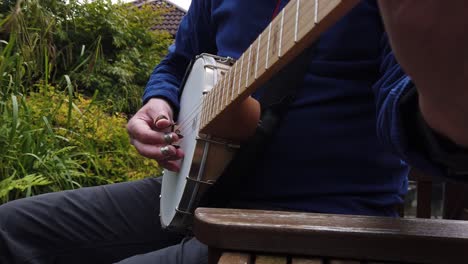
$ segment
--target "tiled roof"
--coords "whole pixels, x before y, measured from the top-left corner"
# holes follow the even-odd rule
[[[166,30],[174,36],[176,33],[181,20],[186,13],[183,9],[165,0],[138,0],[132,3],[136,4],[134,5],[140,6],[146,3],[152,4],[155,8],[155,9],[163,7],[164,8],[169,8],[169,12],[163,15],[163,20],[161,24],[154,26],[153,30]]]

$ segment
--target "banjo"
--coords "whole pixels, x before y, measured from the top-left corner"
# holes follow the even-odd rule
[[[180,172],[164,171],[160,201],[160,215],[162,227],[172,230],[184,231],[190,228],[195,210],[200,199],[209,187],[214,184],[234,155],[239,146],[235,135],[238,131],[232,132],[233,122],[228,120],[232,117],[241,116],[239,120],[250,119],[244,128],[242,138],[252,134],[259,118],[259,111],[253,106],[244,106],[253,92],[264,84],[314,42],[321,34],[335,23],[358,3],[358,0],[294,0],[289,2],[241,56],[236,60],[208,54],[200,54],[193,62],[186,77],[180,101],[180,109],[177,128],[184,137],[180,142],[180,146],[184,151],[185,155],[181,162]],[[242,113],[241,109],[253,109],[252,113]]]

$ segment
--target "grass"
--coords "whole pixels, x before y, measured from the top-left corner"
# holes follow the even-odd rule
[[[140,156],[130,144],[126,130],[127,114],[115,110],[117,105],[123,110],[131,102],[133,110],[139,106],[135,99],[143,89],[142,81],[148,77],[152,63],[144,61],[148,69],[138,64],[140,55],[157,61],[159,51],[155,49],[153,35],[145,35],[147,30],[134,21],[135,12],[144,12],[149,20],[150,10],[130,11],[107,1],[100,0],[81,7],[71,0],[69,4],[55,0],[20,0],[6,13],[1,13],[0,30],[0,203],[43,193],[138,179],[161,174],[161,170],[156,162]],[[118,27],[121,32],[106,29],[113,21],[102,20],[101,12],[108,12],[112,8],[111,13],[120,14],[114,18],[120,21],[127,15],[133,17],[126,22],[129,28]],[[93,11],[97,21],[87,21],[88,28],[78,27],[74,23],[82,19],[74,15]],[[122,40],[134,37],[148,41],[141,44],[142,50],[131,49],[136,43]],[[104,52],[113,40],[118,40],[120,53]],[[82,43],[87,31],[95,32],[100,30],[102,34],[94,36],[86,43]],[[157,49],[165,49],[169,43],[167,37],[162,37]],[[87,90],[84,80],[103,88]],[[112,74],[122,73],[126,78],[115,79]],[[121,96],[122,98],[109,96],[105,92]],[[111,100],[100,100],[101,95]],[[135,73],[124,73],[124,69]],[[114,73],[106,74],[112,68]],[[114,89],[107,92],[106,87]],[[138,83],[135,76],[141,79]]]

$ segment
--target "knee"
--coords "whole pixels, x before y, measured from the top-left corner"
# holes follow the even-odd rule
[[[47,210],[37,203],[34,198],[25,198],[8,202],[0,206],[0,244],[3,243],[11,246],[19,243],[23,243],[28,240],[31,236],[35,235],[41,225],[40,216],[39,212],[44,211],[41,213],[47,214]]]
[[[21,226],[20,221],[16,221],[18,213],[18,206],[20,203],[13,201],[0,205],[0,259],[0,263],[15,263],[12,259],[14,250],[13,249],[15,244],[13,240],[15,236],[15,234]]]
[[[12,216],[12,215],[16,214],[15,212],[15,208],[14,203],[17,201],[13,201],[0,205],[0,231],[1,233],[3,229],[4,230],[5,225]]]
[[[0,232],[6,232],[11,235],[16,234],[20,234],[37,226],[39,220],[41,215],[45,215],[49,214],[49,210],[46,207],[46,201],[42,201],[41,199],[37,199],[39,196],[33,196],[35,197],[24,198],[8,202],[0,206]]]
[[[24,209],[25,203],[21,200],[14,200],[1,205],[0,206],[0,233],[8,231],[17,230],[18,224],[20,224],[21,216],[28,211]]]

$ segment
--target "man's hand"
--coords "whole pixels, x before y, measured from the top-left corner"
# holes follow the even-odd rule
[[[418,91],[420,109],[425,120],[433,129],[446,136],[456,143],[468,147],[468,2],[464,0],[454,0],[450,1],[430,0],[419,1],[409,0],[379,0],[379,5],[392,48],[399,63],[414,82]]]
[[[180,169],[179,161],[183,156],[183,151],[171,143],[173,143],[181,139],[182,136],[170,131],[173,124],[173,113],[171,107],[164,99],[154,98],[148,101],[130,120],[127,125],[127,129],[131,139],[131,143],[137,150],[143,156],[154,159],[163,167],[169,170],[176,171]]]

